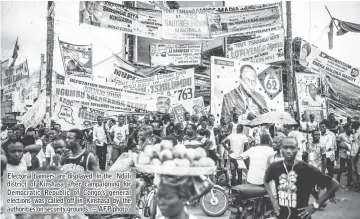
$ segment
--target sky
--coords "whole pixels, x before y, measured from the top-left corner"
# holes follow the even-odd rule
[[[334,48],[329,51],[327,34],[330,18],[325,8],[325,4],[333,16],[342,20],[360,24],[360,17],[358,13],[360,10],[360,2],[333,1],[329,2],[323,1],[316,1],[312,2],[304,1],[292,1],[292,28],[293,37],[300,37],[313,44],[323,51],[348,64],[360,67],[360,33],[348,33],[343,36],[337,36],[334,33]],[[34,70],[40,66],[40,53],[46,53],[46,26],[47,2],[42,2],[28,1],[26,2],[1,2],[1,60],[5,60],[11,57],[13,48],[17,37],[19,37],[19,44],[20,48],[17,63],[27,60],[30,70]],[[118,53],[123,51],[123,42],[122,33],[104,29],[92,28],[78,24],[78,19],[79,1],[68,1],[66,2],[56,2],[55,11],[55,36],[56,40],[54,50],[54,70],[62,74],[64,73],[57,38],[75,44],[92,44],[93,48],[94,64],[107,58],[114,53]],[[247,5],[274,1],[262,1],[254,0],[250,1],[228,0],[225,5]],[[108,75],[111,71],[111,66],[107,65],[101,65],[101,67],[94,68],[94,74],[104,76]],[[336,26],[333,31],[336,32]]]

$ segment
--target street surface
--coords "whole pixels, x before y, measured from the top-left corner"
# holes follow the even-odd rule
[[[345,188],[341,187],[336,194],[336,198],[340,201],[336,204],[329,202],[327,206],[324,210],[320,210],[313,215],[312,219],[360,219],[360,192],[350,191],[346,191]],[[197,217],[198,219],[202,219],[209,218],[209,216],[205,215],[199,207],[195,208],[196,207],[187,207],[190,213]],[[215,217],[221,219],[229,218],[229,212],[227,212],[221,217]],[[313,202],[313,198],[310,202],[311,203]]]

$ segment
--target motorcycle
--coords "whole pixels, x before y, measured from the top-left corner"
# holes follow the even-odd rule
[[[230,188],[229,208],[230,214],[229,219],[276,219],[276,215],[272,208],[271,202],[264,187],[259,186],[250,184],[243,184]]]

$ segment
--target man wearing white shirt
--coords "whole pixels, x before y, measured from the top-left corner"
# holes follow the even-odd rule
[[[113,145],[112,152],[112,158],[113,162],[115,162],[124,150],[126,146],[126,142],[128,142],[129,132],[128,127],[125,123],[125,121],[124,116],[120,115],[118,118],[118,125],[116,125],[112,126],[108,134],[113,133],[114,135],[113,143],[112,141],[111,144]]]
[[[52,162],[53,157],[55,156],[55,152],[54,149],[51,144],[52,144],[53,141],[58,137],[58,133],[57,129],[53,128],[48,132],[48,134],[49,142],[46,147],[45,152],[46,161],[49,166]]]
[[[102,120],[101,116],[98,116],[97,119],[98,124],[96,124],[93,128],[93,140],[95,143],[96,147],[96,151],[99,161],[99,165],[101,170],[105,170],[106,164],[107,143],[107,138],[104,124],[102,121]]]
[[[328,125],[326,121],[322,121],[319,125],[320,133],[321,131],[320,143],[325,146],[326,152],[325,150],[326,158],[326,168],[330,177],[333,177],[334,172],[335,154],[335,150],[336,138],[334,134],[335,133],[333,133],[327,129]]]
[[[298,144],[299,150],[296,157],[297,160],[303,160],[303,153],[307,151],[306,148],[306,140],[303,133],[299,131],[300,125],[299,121],[298,124],[294,126],[294,130],[291,131],[288,135],[289,137],[293,137],[297,140]]]

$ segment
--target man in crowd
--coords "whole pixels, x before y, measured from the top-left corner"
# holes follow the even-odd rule
[[[306,162],[307,160],[306,147],[306,143],[307,139],[305,138],[306,134],[307,133],[301,132],[300,131],[300,124],[299,121],[297,125],[294,125],[294,130],[290,131],[291,132],[287,135],[290,137],[292,137],[296,138],[299,146],[299,150],[297,154],[297,158],[298,160],[302,160]]]
[[[174,136],[178,141],[179,143],[183,141],[184,135],[184,128],[183,123],[177,123],[175,126],[172,134],[170,134],[170,136]]]
[[[354,188],[359,190],[360,188],[359,172],[357,166],[358,160],[359,162],[360,146],[360,122],[358,121],[354,121],[353,123],[353,127],[355,131],[351,144],[350,155],[350,165],[348,165],[348,182],[352,182],[353,178],[355,180],[354,184],[349,186],[355,187]]]
[[[235,134],[231,134],[224,139],[222,140],[221,145],[228,151],[231,156],[232,159],[230,159],[231,167],[232,180],[231,185],[233,186],[238,185],[242,183],[242,172],[238,167],[238,162],[235,160],[240,157],[240,156],[248,146],[248,139],[246,135],[242,134],[243,130],[243,126],[239,124],[237,127],[237,131]],[[237,177],[236,179],[236,175],[237,173]],[[230,147],[227,146],[230,145]]]
[[[107,138],[105,124],[103,121],[101,116],[98,116],[97,119],[97,123],[93,128],[93,140],[96,146],[96,153],[98,157],[99,161],[100,168],[101,170],[105,170],[106,164],[107,143]]]
[[[339,186],[338,182],[326,175],[316,168],[311,165],[296,159],[296,154],[298,150],[297,140],[292,137],[287,137],[282,140],[282,153],[285,160],[272,163],[266,171],[264,179],[264,184],[268,194],[269,194],[274,210],[280,219],[293,219],[308,218],[335,193]],[[327,190],[317,201],[312,204],[308,204],[311,192],[315,185],[317,185],[322,188],[327,188]],[[274,180],[277,188],[277,199],[271,189],[270,181]]]
[[[67,134],[66,140],[66,144],[67,150],[63,154],[61,158],[60,164],[62,165],[63,171],[67,172],[68,171],[78,172],[91,171],[96,171],[100,170],[98,163],[95,156],[91,152],[87,151],[81,147],[81,143],[83,139],[83,134],[81,130],[77,129],[71,129]]]
[[[48,133],[48,144],[46,145],[45,154],[47,164],[50,165],[52,163],[52,159],[55,154],[54,148],[52,146],[53,141],[58,137],[58,130],[52,127]]]
[[[335,146],[336,138],[333,132],[332,132],[327,129],[328,125],[327,121],[326,120],[322,120],[324,121],[320,122],[319,127],[321,133],[320,140],[320,144],[324,145],[325,149],[326,159],[326,168],[330,177],[333,177],[334,172],[335,152]]]
[[[111,127],[109,134],[111,133],[114,134],[114,138],[113,139],[110,143],[113,145],[112,152],[112,160],[114,163],[117,159],[125,149],[126,147],[126,143],[128,142],[129,132],[128,127],[125,123],[125,120],[123,115],[120,115],[118,118],[118,124]]]
[[[146,134],[146,138],[151,142],[152,142],[153,146],[155,144],[157,144],[161,142],[161,138],[157,135],[156,136],[153,132],[153,127],[150,125],[145,125],[144,128],[144,130]]]
[[[346,170],[346,165],[351,166],[350,160],[348,160],[348,156],[353,143],[354,138],[351,127],[349,126],[344,126],[345,130],[345,132],[340,134],[337,139],[337,145],[339,153],[340,163],[340,167],[339,171],[337,175],[337,181],[340,182],[342,174],[347,171]],[[352,181],[348,181],[351,179],[348,175],[347,182],[347,186],[350,186],[351,182]]]
[[[191,124],[191,116],[189,112],[185,112],[184,115],[184,119],[183,124],[184,128],[187,127],[188,124]]]

